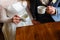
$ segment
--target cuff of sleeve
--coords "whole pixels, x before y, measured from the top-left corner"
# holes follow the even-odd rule
[[[57,8],[55,14],[56,12],[56,17],[58,14]]]
[[[52,14],[56,16],[57,16],[58,12],[56,8],[55,10],[55,14]]]

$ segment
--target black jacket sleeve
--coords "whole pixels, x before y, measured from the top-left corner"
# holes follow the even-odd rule
[[[35,18],[36,18],[37,11],[36,6],[36,0],[30,0],[30,11],[34,19]]]

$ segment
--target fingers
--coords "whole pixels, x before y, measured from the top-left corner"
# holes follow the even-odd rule
[[[18,15],[14,15],[14,17],[19,17],[20,18]]]
[[[55,12],[55,8],[53,6],[49,6],[46,8],[46,12],[49,14],[54,14]]]
[[[51,6],[49,6],[48,5],[47,10],[51,10]]]
[[[21,18],[17,17],[12,18],[15,20],[19,20]]]
[[[13,23],[18,24],[20,21],[21,20],[13,20]]]
[[[18,24],[20,21],[20,17],[16,15],[12,18],[13,20],[12,19],[13,23]]]

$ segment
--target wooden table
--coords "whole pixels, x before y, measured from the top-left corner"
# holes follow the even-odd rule
[[[27,26],[19,28],[17,28],[16,33],[16,40],[60,40],[60,22],[56,22],[46,23],[42,24],[35,22],[35,24],[31,26]]]

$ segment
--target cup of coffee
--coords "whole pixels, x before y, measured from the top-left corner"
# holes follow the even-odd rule
[[[37,8],[38,14],[45,14],[46,8],[45,6],[38,6]]]

